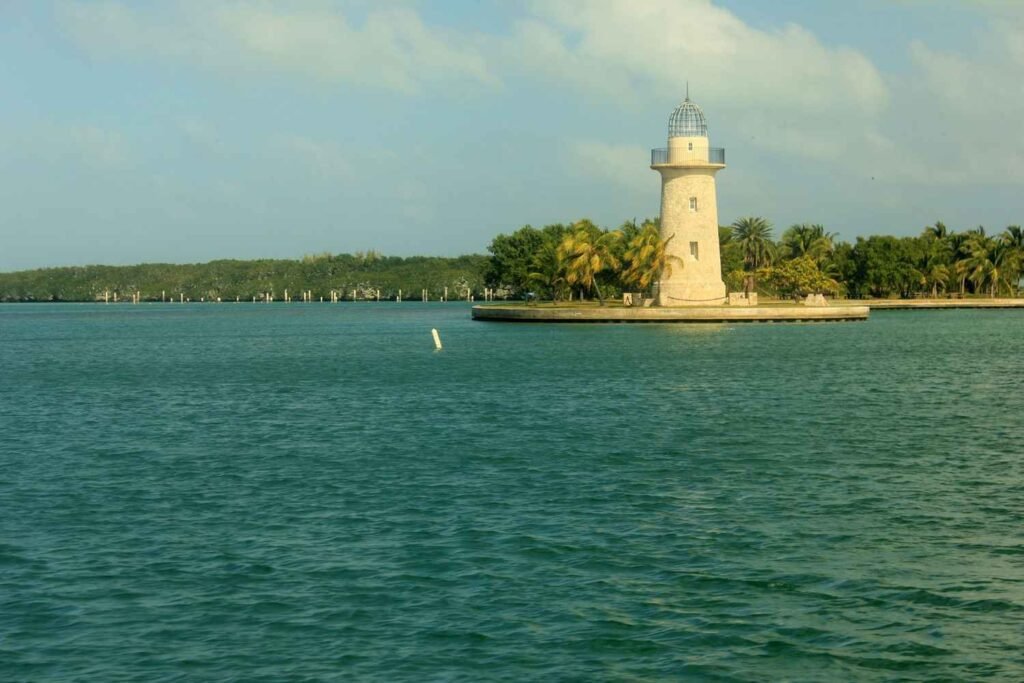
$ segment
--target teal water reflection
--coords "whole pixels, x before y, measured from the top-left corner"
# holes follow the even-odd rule
[[[7,680],[736,680],[1021,680],[1024,607],[1024,434],[1022,380],[1024,313],[1015,311],[875,312],[867,323],[827,325],[635,326],[497,324],[472,322],[463,304],[0,305],[0,678]],[[446,348],[435,353],[430,328],[438,327]]]

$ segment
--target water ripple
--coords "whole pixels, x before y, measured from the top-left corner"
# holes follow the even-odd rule
[[[0,306],[0,607],[0,677],[4,680],[220,681],[350,680],[901,681],[1024,679],[1020,624],[1024,618],[1024,435],[1019,360],[1024,349],[1024,316],[1012,311],[880,312],[866,324],[827,326],[502,326],[470,322],[460,305],[371,306]],[[441,328],[447,347],[434,353],[429,328]]]

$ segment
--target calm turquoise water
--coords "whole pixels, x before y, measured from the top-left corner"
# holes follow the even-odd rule
[[[1024,680],[1024,311],[875,312],[868,323],[827,325],[671,326],[533,326],[471,322],[464,304],[12,305],[0,307],[0,680],[13,681],[363,680],[368,681],[596,680],[841,681]],[[439,327],[446,349],[434,352],[429,328]]]

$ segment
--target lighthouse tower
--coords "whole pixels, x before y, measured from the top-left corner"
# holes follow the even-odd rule
[[[668,241],[667,250],[671,259],[657,286],[656,301],[659,306],[703,306],[725,303],[726,289],[722,279],[715,180],[716,173],[725,167],[725,149],[710,147],[706,120],[702,109],[690,100],[688,94],[685,100],[674,110],[669,119],[667,148],[652,150],[651,168],[659,172],[662,178],[661,219],[661,238]]]

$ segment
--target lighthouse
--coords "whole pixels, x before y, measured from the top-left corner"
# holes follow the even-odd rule
[[[659,172],[662,180],[660,232],[662,240],[667,241],[668,264],[657,285],[656,299],[658,306],[705,306],[725,303],[726,289],[722,279],[715,177],[718,171],[725,168],[725,149],[710,147],[706,118],[700,106],[690,101],[688,92],[686,98],[672,113],[669,119],[667,148],[652,149],[651,168]]]

